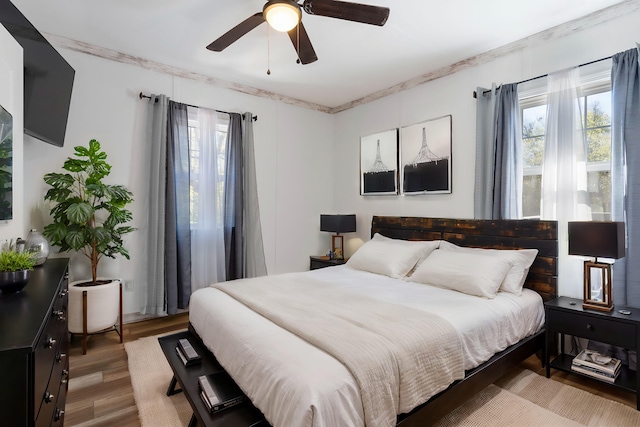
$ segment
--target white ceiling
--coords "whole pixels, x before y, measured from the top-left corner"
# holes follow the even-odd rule
[[[310,65],[297,65],[294,49],[287,35],[271,31],[269,40],[266,22],[222,52],[212,52],[204,49],[209,43],[249,16],[261,10],[266,0],[116,0],[103,1],[77,0],[11,0],[41,32],[83,42],[224,80],[328,107],[335,107],[450,65],[618,3],[620,0],[450,0],[446,1],[408,0],[358,0],[362,3],[389,7],[391,11],[386,26],[380,27],[303,14],[303,21],[319,59]]]

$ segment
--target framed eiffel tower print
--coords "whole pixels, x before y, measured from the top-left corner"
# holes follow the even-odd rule
[[[437,194],[452,193],[452,115],[442,117],[401,128],[400,134],[401,180],[402,193],[408,195]]]
[[[398,161],[398,128],[367,136],[361,137],[360,154],[360,194],[368,196],[371,195],[397,195],[399,190]]]

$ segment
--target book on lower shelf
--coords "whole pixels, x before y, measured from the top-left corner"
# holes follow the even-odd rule
[[[198,382],[200,389],[200,394],[203,401],[209,412],[214,413],[233,406],[243,402],[245,398],[244,394],[229,375],[225,372],[218,372],[213,374],[203,375],[198,377]]]
[[[575,371],[605,381],[613,383],[618,376],[621,366],[620,360],[609,356],[604,356],[597,352],[592,350],[583,350],[573,359],[571,368]]]
[[[603,373],[602,371],[592,370],[594,369],[589,369],[585,367],[577,365],[572,365],[572,370],[594,378],[596,378],[607,382],[614,383],[617,377],[618,373],[614,374],[615,375]]]
[[[602,355],[596,351],[587,349],[581,351],[578,355],[574,357],[572,364],[593,368],[606,373],[613,374],[618,370],[621,364],[620,360],[612,357]]]

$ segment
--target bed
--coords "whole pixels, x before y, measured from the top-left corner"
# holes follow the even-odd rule
[[[193,293],[190,309],[190,329],[212,353],[274,426],[380,425],[417,426],[429,425],[495,380],[508,369],[532,354],[543,349],[544,301],[556,296],[557,225],[552,221],[518,220],[493,221],[373,216],[371,229],[372,241],[387,238],[402,242],[402,248],[414,245],[406,242],[447,242],[457,248],[536,249],[537,254],[527,273],[522,295],[498,291],[494,298],[484,298],[417,282],[421,276],[420,266],[440,255],[445,263],[453,255],[431,251],[411,274],[418,278],[392,277],[346,266],[223,284]],[[390,355],[398,363],[388,368],[385,354],[388,341],[397,341],[399,346],[409,348],[410,357]],[[379,345],[365,337],[355,338],[361,328],[352,326],[363,324],[391,337]],[[483,251],[480,255],[455,255],[503,266]],[[368,307],[371,312],[363,319],[348,308],[354,305]],[[303,317],[293,317],[297,307],[303,307]],[[345,317],[350,317],[346,324],[334,323]],[[347,309],[341,307],[340,300],[348,301]],[[380,358],[380,366],[368,367]],[[317,338],[326,333],[330,334],[330,339]],[[388,405],[395,411],[390,418]]]

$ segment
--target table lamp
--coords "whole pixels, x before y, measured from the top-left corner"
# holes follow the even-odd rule
[[[320,230],[337,233],[332,236],[332,259],[340,260],[344,259],[344,251],[343,236],[339,233],[356,232],[356,218],[355,214],[321,214],[320,223]]]
[[[584,261],[584,293],[583,308],[609,312],[613,309],[612,294],[612,283],[611,264],[598,262],[598,257],[617,259],[625,257],[625,226],[623,222],[577,221],[568,223],[568,231],[569,255],[577,255],[594,257],[595,261]]]

